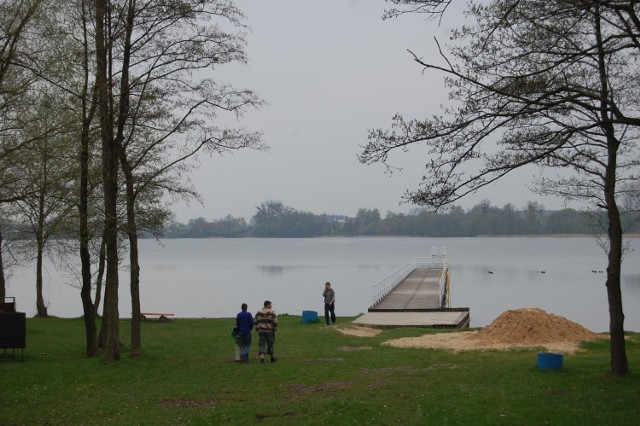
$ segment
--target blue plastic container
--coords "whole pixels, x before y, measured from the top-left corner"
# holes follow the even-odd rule
[[[311,322],[318,322],[318,312],[316,311],[302,311],[302,321],[300,321],[304,324]]]
[[[539,369],[546,370],[553,370],[562,368],[563,364],[563,354],[549,353],[539,352],[537,356],[537,365]]]

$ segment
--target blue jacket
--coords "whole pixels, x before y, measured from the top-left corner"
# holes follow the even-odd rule
[[[236,325],[239,329],[239,334],[250,334],[253,328],[254,324],[254,320],[252,314],[246,311],[242,311],[237,314],[236,321]]]

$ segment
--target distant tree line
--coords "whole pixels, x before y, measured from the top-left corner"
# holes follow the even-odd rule
[[[408,214],[388,212],[383,219],[378,209],[360,208],[354,217],[340,215],[318,214],[299,211],[278,201],[269,201],[261,204],[248,224],[245,219],[228,216],[222,219],[209,221],[203,218],[192,219],[185,224],[174,221],[164,227],[164,238],[254,237],[273,238],[288,238],[332,236],[392,236],[449,237],[472,237],[486,235],[506,235],[597,234],[605,232],[599,225],[604,222],[598,214],[583,212],[570,208],[554,211],[547,210],[538,202],[528,202],[523,210],[516,210],[511,203],[501,208],[493,206],[485,200],[467,211],[458,206],[441,213],[434,213],[418,208]],[[635,210],[623,216],[626,233],[640,233],[640,215]]]

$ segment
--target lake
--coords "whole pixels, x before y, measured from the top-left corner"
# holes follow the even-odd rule
[[[243,302],[248,303],[250,312],[258,311],[265,299],[272,300],[276,312],[300,315],[303,310],[315,310],[322,314],[323,306],[322,292],[325,281],[330,281],[336,291],[336,312],[338,316],[354,316],[366,311],[372,302],[371,286],[415,258],[431,256],[432,250],[445,255],[451,266],[451,307],[470,307],[471,327],[486,326],[506,310],[527,307],[537,307],[579,323],[596,332],[608,331],[608,309],[605,282],[606,256],[593,237],[528,237],[448,238],[373,237],[367,238],[255,239],[204,239],[140,240],[142,310],[148,312],[170,312],[179,317],[234,317]],[[49,306],[49,314],[61,317],[80,317],[82,313],[78,282],[57,270],[49,261],[45,275],[45,299]],[[623,266],[622,287],[626,330],[640,331],[640,264],[638,257],[640,238],[631,238]],[[18,310],[35,315],[35,274],[32,267],[14,269],[7,283],[7,296],[15,296]],[[131,313],[127,270],[122,270],[120,288],[120,311],[123,318]]]

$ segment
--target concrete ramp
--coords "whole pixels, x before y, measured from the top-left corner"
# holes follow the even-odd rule
[[[469,326],[469,310],[466,308],[454,308],[447,310],[422,311],[372,312],[367,312],[354,320],[353,324],[382,327],[414,327],[437,328],[463,328]]]

